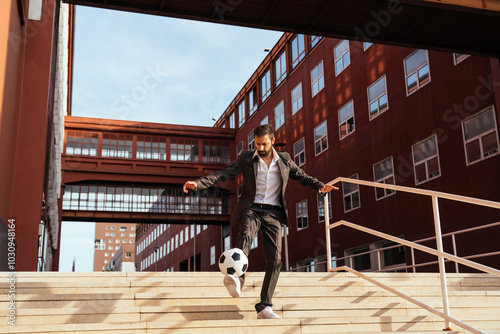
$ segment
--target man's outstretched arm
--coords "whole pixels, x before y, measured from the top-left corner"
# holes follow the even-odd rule
[[[183,190],[186,194],[190,190],[202,190],[210,187],[218,183],[225,181],[234,176],[238,175],[242,170],[241,166],[240,159],[238,159],[232,163],[232,164],[221,170],[215,171],[194,181],[187,181],[183,186]]]

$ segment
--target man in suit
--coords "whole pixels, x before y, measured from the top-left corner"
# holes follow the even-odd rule
[[[258,319],[274,319],[280,317],[272,311],[272,299],[281,268],[281,254],[282,224],[290,225],[286,211],[285,196],[285,190],[289,178],[324,195],[336,187],[324,184],[318,180],[306,174],[293,161],[288,153],[277,152],[273,147],[275,140],[273,127],[266,125],[261,125],[254,130],[256,150],[243,152],[238,159],[224,169],[209,174],[194,181],[187,181],[183,187],[184,192],[190,190],[202,190],[242,173],[243,177],[243,192],[230,219],[231,224],[239,221],[240,229],[236,247],[241,249],[248,256],[253,241],[259,230],[262,232],[266,263],[264,280],[261,292],[261,301],[255,305]],[[245,279],[244,275],[238,278],[228,274],[224,278],[224,283],[231,296],[239,297]]]

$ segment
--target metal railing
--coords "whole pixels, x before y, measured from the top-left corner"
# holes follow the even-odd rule
[[[445,320],[445,330],[450,330],[450,322],[451,322],[474,333],[482,333],[481,331],[462,322],[450,316],[448,292],[446,278],[445,259],[500,277],[500,270],[495,269],[448,253],[443,251],[443,237],[441,231],[441,226],[439,210],[439,198],[493,208],[500,209],[500,203],[492,201],[457,195],[422,189],[374,182],[340,177],[329,182],[328,184],[333,185],[339,182],[342,182],[367,186],[375,188],[381,188],[422,195],[431,197],[432,203],[437,250],[387,234],[349,222],[342,220],[330,225],[329,216],[328,195],[324,198],[327,259],[327,265],[328,271],[338,271],[344,269],[349,271],[400,296],[417,305],[424,308],[441,317]],[[360,273],[348,267],[332,268],[331,263],[331,245],[330,230],[342,225],[389,240],[426,253],[434,255],[438,257],[439,270],[441,283],[441,290],[444,312],[439,311],[399,292]]]

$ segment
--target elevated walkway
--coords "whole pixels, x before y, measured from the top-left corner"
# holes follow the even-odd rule
[[[15,293],[16,309],[16,326],[8,325],[9,286],[8,278],[12,274],[3,272],[0,276],[0,332],[5,333],[209,333],[422,333],[442,333],[444,326],[442,319],[350,273],[282,273],[274,297],[274,309],[281,317],[277,320],[257,320],[253,305],[258,301],[264,273],[248,273],[241,299],[230,298],[222,283],[222,273],[153,273],[149,272],[129,273],[52,273],[24,272],[16,273]],[[486,333],[500,334],[500,278],[487,274],[447,274],[451,315]],[[367,273],[368,276],[395,288],[438,309],[442,308],[439,273]],[[451,333],[467,333],[463,329],[453,326]]]

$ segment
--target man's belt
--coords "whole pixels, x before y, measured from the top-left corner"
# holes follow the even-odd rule
[[[281,210],[282,207],[281,206],[265,204],[255,203],[253,203],[251,207],[258,208],[266,210]]]

